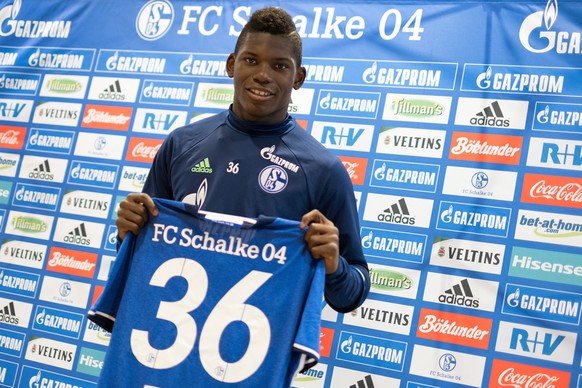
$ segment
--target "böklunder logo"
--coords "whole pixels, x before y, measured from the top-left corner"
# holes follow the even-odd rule
[[[487,349],[490,337],[492,322],[493,320],[479,317],[427,309],[421,309],[418,327],[416,333],[417,337],[438,341],[462,345],[482,349]]]
[[[87,104],[84,113],[82,121],[82,127],[104,129],[128,131],[129,127],[129,124],[132,114],[133,109],[130,107],[110,106]]]
[[[452,137],[449,155],[450,159],[515,165],[519,164],[521,154],[523,137],[519,136],[498,135],[467,132],[455,132]]]

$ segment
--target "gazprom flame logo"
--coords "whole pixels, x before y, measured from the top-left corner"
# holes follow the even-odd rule
[[[580,54],[582,51],[580,46],[581,32],[579,31],[572,32],[564,31],[553,31],[552,28],[558,17],[558,0],[549,0],[544,11],[538,11],[526,17],[521,25],[519,32],[519,38],[523,47],[529,51],[535,53],[544,53],[552,51],[558,54]]]
[[[377,74],[378,66],[377,62],[374,62],[371,67],[365,70],[362,76],[364,82],[369,84],[375,82]]]

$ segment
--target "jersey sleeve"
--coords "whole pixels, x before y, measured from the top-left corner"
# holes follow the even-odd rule
[[[112,268],[106,285],[103,291],[88,313],[88,319],[101,327],[108,332],[112,332],[121,301],[131,265],[131,259],[135,244],[136,237],[131,233],[128,234],[122,243],[115,261]]]

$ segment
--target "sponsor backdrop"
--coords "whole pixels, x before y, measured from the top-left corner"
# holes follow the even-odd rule
[[[366,303],[347,315],[322,306],[321,363],[295,380],[295,387],[582,387],[580,307],[582,302],[582,4],[575,1],[490,2],[486,1],[420,1],[385,4],[373,1],[279,3],[291,13],[304,40],[307,79],[303,88],[294,92],[289,110],[313,136],[342,159],[353,180],[361,217],[361,243],[370,265],[372,291]],[[94,387],[110,337],[85,319],[86,311],[104,287],[115,255],[116,209],[121,198],[141,188],[160,143],[175,128],[227,108],[234,92],[224,62],[249,14],[266,2],[154,0],[112,1],[0,0],[0,387]]]

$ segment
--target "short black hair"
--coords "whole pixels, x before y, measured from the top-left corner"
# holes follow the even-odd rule
[[[292,41],[293,56],[297,63],[297,67],[301,67],[302,57],[302,41],[291,16],[283,9],[276,7],[265,7],[254,12],[243,28],[237,40],[234,53],[237,54],[244,42],[248,33],[255,32],[262,32],[282,36],[286,36]]]

